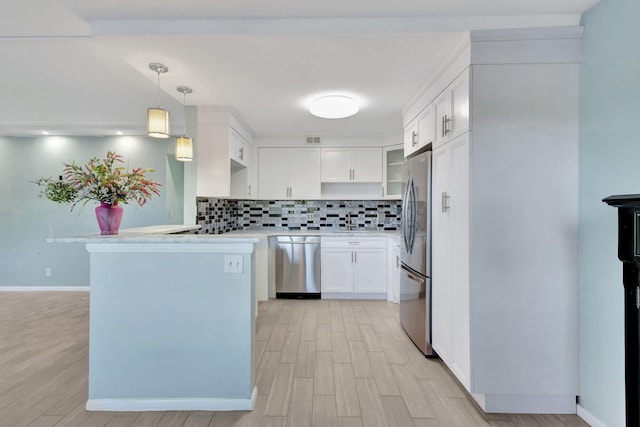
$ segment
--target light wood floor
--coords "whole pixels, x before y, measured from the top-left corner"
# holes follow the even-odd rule
[[[543,426],[569,427],[588,426],[576,416],[483,414],[460,387],[440,361],[425,359],[408,339],[398,324],[398,305],[380,301],[271,301],[260,304],[257,331],[257,384],[259,392],[255,410],[251,412],[85,412],[84,407],[87,395],[88,321],[88,292],[0,292],[0,427],[91,426],[125,427],[132,426],[182,427],[209,426],[413,426],[417,427],[452,426],[538,427]]]

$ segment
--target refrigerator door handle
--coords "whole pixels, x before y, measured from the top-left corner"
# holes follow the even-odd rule
[[[423,278],[421,278],[408,271],[406,268],[403,268],[404,271],[407,277],[413,281],[421,284],[426,280]]]
[[[413,247],[414,247],[417,228],[417,196],[415,186],[413,179],[411,181],[411,196],[412,204],[411,209],[412,213],[411,230],[411,237],[410,242],[411,252],[413,252]]]
[[[408,227],[409,214],[408,210],[409,186],[410,188],[411,178],[407,182],[404,193],[402,203],[401,231],[406,251],[409,252],[409,242],[407,233]]]

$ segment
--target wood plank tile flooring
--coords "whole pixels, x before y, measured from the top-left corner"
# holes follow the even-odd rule
[[[576,416],[556,415],[483,414],[440,361],[424,358],[408,339],[399,325],[397,305],[383,301],[279,300],[260,303],[257,325],[256,374],[258,396],[254,412],[86,412],[84,406],[87,398],[88,340],[88,292],[0,292],[0,427],[98,426],[119,427],[142,426],[154,427],[275,426],[330,426],[469,427],[482,426],[505,427],[575,427],[588,425]]]

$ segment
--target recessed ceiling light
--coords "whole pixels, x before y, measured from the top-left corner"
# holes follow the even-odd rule
[[[41,134],[44,135],[49,135],[49,132],[47,131],[41,131]]]
[[[355,100],[349,97],[341,95],[331,95],[318,98],[312,101],[309,108],[310,113],[315,116],[328,119],[338,119],[345,118],[355,115],[359,110],[359,105]]]

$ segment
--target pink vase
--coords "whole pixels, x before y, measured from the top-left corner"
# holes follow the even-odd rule
[[[118,234],[121,221],[122,222],[123,208],[117,204],[117,202],[112,205],[107,203],[101,202],[100,206],[96,207],[95,210],[96,216],[101,233],[101,235],[111,235]]]

